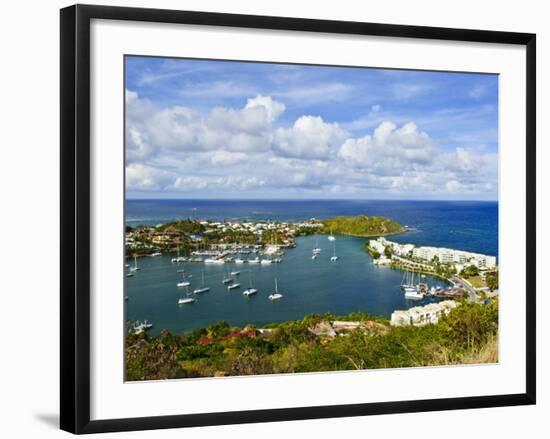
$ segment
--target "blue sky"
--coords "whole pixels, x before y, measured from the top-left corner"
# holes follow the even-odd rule
[[[128,198],[354,198],[377,199],[463,199],[496,200],[498,191],[498,77],[494,75],[257,63],[137,57],[126,57],[126,182]]]

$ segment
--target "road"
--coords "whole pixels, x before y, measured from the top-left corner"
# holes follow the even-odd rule
[[[463,288],[467,291],[468,295],[468,300],[471,302],[475,302],[477,299],[477,295],[475,289],[461,278],[456,276],[452,276],[451,280],[454,284],[459,286]]]

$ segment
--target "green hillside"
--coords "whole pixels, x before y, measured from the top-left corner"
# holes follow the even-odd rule
[[[362,215],[353,217],[336,217],[327,219],[323,221],[324,231],[330,233],[342,234],[366,237],[389,235],[404,232],[406,229],[398,223],[393,220],[380,216],[370,216]]]

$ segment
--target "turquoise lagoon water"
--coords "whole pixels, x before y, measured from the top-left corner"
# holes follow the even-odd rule
[[[337,314],[361,311],[389,317],[392,311],[438,300],[429,298],[417,303],[404,299],[400,286],[403,273],[386,267],[373,266],[371,257],[363,250],[365,239],[338,235],[335,244],[339,261],[330,263],[333,248],[326,236],[298,237],[296,248],[287,250],[282,263],[265,266],[244,264],[239,266],[228,264],[215,266],[198,263],[173,264],[169,261],[174,255],[167,254],[157,257],[139,258],[140,271],[132,278],[126,278],[125,320],[151,320],[154,325],[151,333],[156,334],[165,328],[175,333],[182,333],[223,320],[233,325],[262,324],[303,318],[306,314],[331,312]],[[217,220],[266,220],[293,221],[342,215],[383,215],[410,227],[410,231],[388,238],[399,242],[455,248],[498,256],[498,202],[449,201],[285,200],[126,200],[126,223],[130,225],[147,224],[152,225],[187,217]],[[178,305],[177,300],[186,293],[175,285],[182,276],[176,271],[183,268],[191,277],[191,290],[201,286],[202,271],[210,291],[196,297],[198,302],[190,305]],[[221,282],[227,271],[239,269],[241,289],[229,290]],[[284,298],[279,301],[270,301],[267,297],[274,289],[275,277]],[[242,291],[249,286],[250,278],[259,292],[251,298],[242,297]],[[311,260],[311,251],[317,241],[323,251],[317,260]],[[428,277],[423,280],[431,286],[444,285],[442,281]]]
[[[143,257],[138,262],[141,269],[134,277],[126,279],[126,319],[131,320],[149,319],[155,325],[151,333],[156,334],[165,328],[174,333],[185,332],[223,320],[233,325],[243,326],[249,323],[259,325],[303,318],[306,314],[331,312],[335,314],[346,314],[353,311],[364,311],[372,314],[389,316],[394,309],[406,309],[420,302],[405,300],[400,288],[403,272],[373,265],[371,257],[363,250],[364,239],[338,235],[335,243],[338,262],[331,262],[333,247],[324,235],[297,238],[297,248],[287,250],[282,263],[269,265],[243,264],[206,265],[201,263],[172,264],[170,260],[173,255],[166,254],[158,257]],[[193,295],[197,300],[194,304],[177,305],[178,298],[185,296],[186,289],[175,286],[182,275],[176,271],[184,269],[191,283],[190,290],[201,287],[203,270],[205,285],[211,290],[200,295]],[[235,277],[241,285],[240,289],[228,290],[221,280],[232,270],[240,270],[241,274]],[[278,291],[284,295],[283,299],[271,302],[267,296],[274,291],[275,277],[278,282]],[[250,281],[259,294],[248,298],[242,295],[242,291],[250,286]],[[311,250],[317,241],[322,251],[316,260],[311,260]],[[443,281],[428,276],[423,280],[431,286],[446,285]],[[425,299],[419,303],[424,304],[438,299]]]

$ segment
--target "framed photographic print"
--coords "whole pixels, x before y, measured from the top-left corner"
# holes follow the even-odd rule
[[[74,433],[85,433],[501,406],[535,404],[535,34],[178,11],[77,5],[61,10],[61,428]]]

